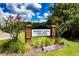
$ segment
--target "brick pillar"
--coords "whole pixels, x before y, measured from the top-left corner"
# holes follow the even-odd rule
[[[52,25],[51,28],[51,36],[54,40],[56,37],[56,25]]]
[[[32,26],[30,25],[26,25],[25,28],[26,26],[25,31],[25,42],[30,43],[32,42],[31,38],[32,40]]]

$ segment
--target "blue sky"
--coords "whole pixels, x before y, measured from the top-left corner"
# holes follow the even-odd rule
[[[0,15],[1,17],[0,18],[4,16],[5,17],[8,15],[16,16],[17,13],[21,13],[20,14],[23,20],[24,19],[27,21],[42,22],[48,21],[47,20],[47,16],[51,15],[50,11],[47,9],[51,6],[53,6],[53,4],[51,3],[0,3]]]

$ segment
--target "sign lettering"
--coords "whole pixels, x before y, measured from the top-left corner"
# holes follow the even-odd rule
[[[50,29],[32,29],[32,36],[50,36],[51,34]]]

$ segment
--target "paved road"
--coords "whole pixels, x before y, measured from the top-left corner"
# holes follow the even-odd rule
[[[10,37],[11,39],[10,34],[6,33],[1,33],[0,36],[0,40],[9,39]]]

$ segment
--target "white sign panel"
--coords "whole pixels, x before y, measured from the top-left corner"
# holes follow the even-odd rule
[[[32,29],[32,36],[50,36],[51,34],[50,29]]]

